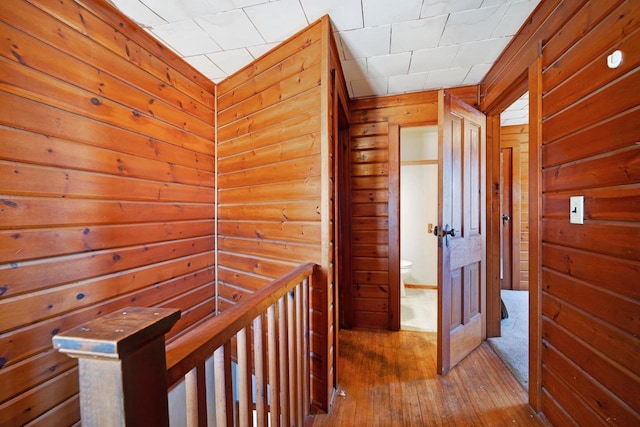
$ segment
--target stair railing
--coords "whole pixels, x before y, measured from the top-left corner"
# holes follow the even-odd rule
[[[309,315],[309,295],[315,264],[307,262],[252,294],[241,302],[189,330],[165,346],[164,335],[180,317],[178,309],[126,308],[54,337],[53,342],[56,348],[79,360],[81,413],[83,426],[127,425],[246,426],[303,426],[310,412]]]

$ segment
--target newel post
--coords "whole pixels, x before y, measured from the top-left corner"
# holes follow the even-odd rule
[[[81,421],[83,426],[168,426],[167,380],[164,336],[180,317],[180,311],[176,309],[144,308],[125,308],[53,337],[53,344],[55,348],[78,360],[80,389]]]

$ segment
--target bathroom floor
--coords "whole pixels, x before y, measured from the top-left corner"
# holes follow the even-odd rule
[[[401,299],[401,329],[404,330],[430,332],[437,332],[437,289],[430,289],[406,288],[406,296]]]

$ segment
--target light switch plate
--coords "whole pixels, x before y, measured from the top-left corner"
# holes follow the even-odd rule
[[[570,199],[570,223],[575,224],[583,224],[584,216],[584,196],[571,196]]]

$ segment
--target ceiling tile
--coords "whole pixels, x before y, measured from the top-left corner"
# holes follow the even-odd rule
[[[518,110],[527,110],[528,108],[529,103],[528,99],[520,99],[516,101],[509,108],[509,109]]]
[[[162,40],[171,47],[184,56],[189,56],[220,51],[221,49],[195,21],[188,19],[154,27],[151,29],[152,33]]]
[[[410,73],[412,73],[446,69],[450,67],[452,62],[457,55],[459,47],[457,46],[446,46],[437,48],[418,50],[413,52],[410,68]]]
[[[364,26],[369,27],[417,19],[419,18],[422,5],[422,0],[362,0],[364,19]]]
[[[471,66],[479,64],[492,64],[508,43],[510,39],[505,37],[505,38],[485,40],[476,42],[466,43],[459,46],[458,54],[450,65],[453,67]]]
[[[216,8],[216,12],[220,12],[229,11],[234,9],[238,9],[261,4],[267,3],[271,0],[206,0],[210,5]]]
[[[279,0],[255,6],[249,7],[244,9],[251,20],[267,43],[281,42],[307,26],[308,22],[298,0]]]
[[[484,0],[482,4],[482,7],[487,7],[498,6],[506,3],[510,3],[516,0]]]
[[[360,58],[362,59],[348,60],[341,61],[342,68],[344,76],[346,80],[363,80],[367,78],[367,63],[365,58]]]
[[[538,0],[526,0],[512,3],[501,21],[497,26],[491,37],[496,37],[512,36],[517,33],[517,32],[525,20],[530,14],[540,1]]]
[[[523,124],[528,122],[528,110],[507,110],[500,114],[501,123],[502,125]]]
[[[115,6],[140,25],[144,27],[149,26],[164,24],[166,21],[144,4],[137,0],[110,0]]]
[[[341,60],[345,60],[345,56],[341,37],[340,36],[337,32],[334,32],[333,35],[336,45],[340,59]]]
[[[465,79],[471,67],[460,67],[462,68],[457,68],[442,70],[438,70],[429,72],[424,89],[429,90],[462,86]]]
[[[382,93],[387,93],[388,82],[387,78],[378,78],[376,79],[369,79],[352,81],[351,84],[352,84],[353,96],[358,97],[363,97],[376,95]]]
[[[428,73],[424,72],[425,73],[416,73],[405,75],[391,76],[388,81],[389,93],[401,93],[421,91],[425,85]]]
[[[475,84],[483,78],[491,64],[540,0],[108,0],[166,45],[214,81],[233,73],[325,14],[329,14],[345,76],[347,88],[351,96],[386,95],[463,84]]]
[[[345,59],[354,59],[372,56],[380,56],[390,53],[389,46],[391,25],[385,25],[371,28],[367,28],[342,32],[339,33],[344,51]]]
[[[392,25],[391,46],[391,53],[403,52],[436,47],[440,41],[447,19],[447,15],[442,15],[437,17],[410,21],[398,23]]]
[[[481,64],[477,65],[473,65],[465,78],[463,82],[464,85],[474,85],[479,83],[484,77],[491,67],[492,64]]]
[[[500,114],[501,125],[512,125],[527,124],[529,120],[528,119],[529,113],[528,109],[529,99],[529,93],[527,92],[517,100],[504,111]]]
[[[242,9],[237,9],[232,11],[209,15],[194,19],[212,38],[223,50],[235,49],[248,46],[264,44],[265,42],[252,23]]]
[[[234,50],[224,51],[208,54],[206,56],[224,72],[230,75],[242,68],[254,60],[250,53],[245,49],[236,49]]]
[[[186,57],[184,58],[186,61],[210,79],[216,82],[221,80],[228,75],[218,67],[205,55],[196,55],[198,56]]]
[[[247,49],[253,57],[257,59],[259,57],[263,55],[278,45],[277,43],[271,43],[269,44],[264,44],[255,46],[247,47]]]
[[[477,9],[454,13],[450,15],[440,42],[441,46],[471,42],[490,38],[498,24],[504,15],[509,5],[502,5],[493,7]]]
[[[301,2],[309,22],[313,22],[325,15],[329,14],[335,30],[342,31],[361,28],[363,27],[362,8],[360,0],[301,0]]]
[[[153,0],[142,0],[143,3],[168,22],[181,20],[209,14],[215,13],[219,11],[205,0],[183,0],[179,1]]]
[[[367,76],[370,78],[386,77],[400,75],[405,75],[408,73],[411,56],[411,52],[404,52],[404,53],[385,55],[383,56],[371,57],[367,59]]]
[[[483,0],[424,0],[421,12],[421,18],[431,17],[446,14],[472,9],[477,9],[483,4]]]

